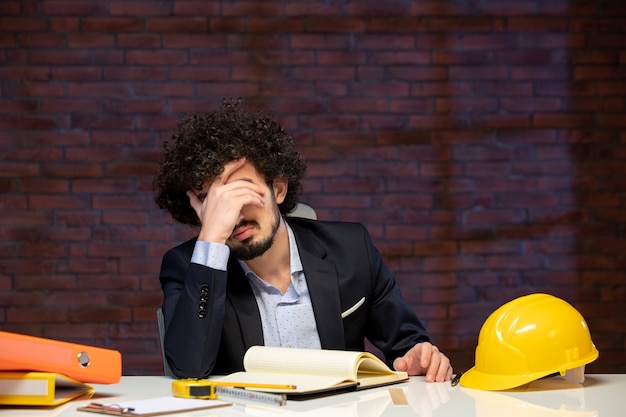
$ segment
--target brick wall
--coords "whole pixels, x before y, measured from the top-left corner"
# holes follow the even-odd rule
[[[283,1],[3,0],[0,4],[0,329],[115,348],[123,352],[125,374],[158,374],[162,371],[154,312],[162,300],[157,276],[163,252],[194,232],[175,224],[154,205],[151,181],[162,145],[181,114],[214,108],[222,96],[239,96],[275,112],[294,136],[310,164],[302,198],[316,207],[320,218],[365,222],[411,303],[459,370],[471,366],[479,328],[489,313],[511,298],[533,292],[549,292],[572,303],[586,318],[601,354],[589,372],[626,372],[626,99],[626,10],[621,1],[518,0],[514,1]]]

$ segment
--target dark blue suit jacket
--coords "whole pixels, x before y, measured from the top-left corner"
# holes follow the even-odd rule
[[[401,297],[399,288],[373,244],[365,227],[357,223],[327,222],[287,217],[296,239],[309,290],[322,348],[363,351],[365,337],[383,353],[389,365],[417,343],[429,340],[424,327],[405,300]],[[264,344],[260,314],[250,285],[237,261],[231,257],[227,273],[190,262],[196,239],[192,239],[168,251],[163,257],[160,278],[164,296],[163,309],[166,330],[164,340],[165,352],[170,368],[176,376],[183,378],[204,378],[212,374],[226,374],[243,369],[243,357],[248,347]],[[202,290],[206,294],[206,316],[199,317]]]

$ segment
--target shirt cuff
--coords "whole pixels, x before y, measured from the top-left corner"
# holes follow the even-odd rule
[[[213,242],[203,241],[196,241],[193,253],[191,258],[191,262],[203,265],[215,269],[225,271],[227,270],[227,266],[230,250],[228,246],[226,245]]]

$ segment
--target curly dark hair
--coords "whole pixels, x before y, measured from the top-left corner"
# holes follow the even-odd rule
[[[295,208],[301,191],[300,181],[306,172],[306,166],[292,139],[273,116],[266,112],[255,112],[247,109],[241,100],[223,100],[221,108],[208,114],[190,114],[180,120],[171,141],[164,144],[164,151],[153,186],[157,193],[155,200],[159,207],[168,210],[174,220],[184,224],[200,225],[200,221],[190,204],[186,191],[192,189],[201,189],[206,180],[212,180],[222,173],[226,163],[245,157],[248,162],[252,163],[270,186],[276,178],[285,178],[289,186],[284,201],[278,206],[281,214],[287,214]]]

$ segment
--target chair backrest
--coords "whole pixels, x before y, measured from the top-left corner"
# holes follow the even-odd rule
[[[160,345],[161,349],[163,366],[165,376],[169,376],[173,377],[174,375],[171,370],[168,364],[165,356],[164,347],[164,339],[165,327],[163,314],[161,308],[157,308],[157,322],[160,341]]]
[[[296,207],[293,211],[288,214],[288,216],[293,217],[298,217],[310,219],[317,220],[317,216],[315,210],[309,205],[305,203],[297,203]]]
[[[171,370],[167,362],[164,351],[164,340],[165,326],[163,314],[161,308],[157,308],[157,320],[160,342],[163,363],[164,375],[173,377],[174,375]],[[311,219],[316,220],[317,216],[315,211],[310,205],[303,203],[298,203],[296,207],[292,212],[288,214],[291,217],[298,217]]]

